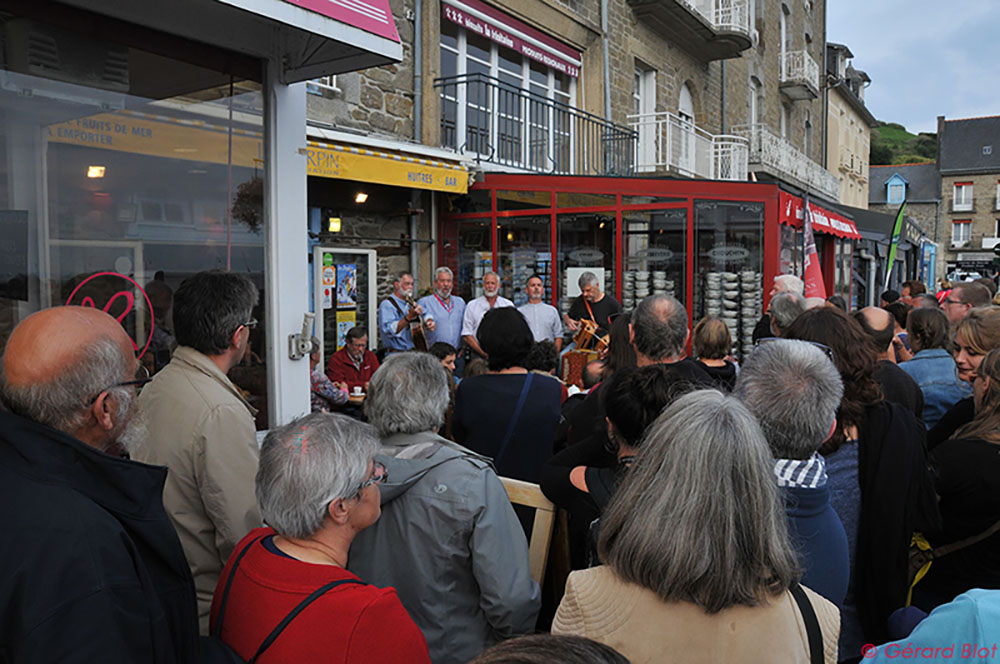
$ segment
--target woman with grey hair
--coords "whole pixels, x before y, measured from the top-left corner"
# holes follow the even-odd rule
[[[271,527],[254,529],[238,544],[221,574],[212,603],[212,631],[247,662],[266,647],[270,661],[378,663],[429,662],[426,641],[392,589],[367,585],[346,569],[349,548],[356,535],[380,518],[379,485],[387,480],[386,469],[372,459],[379,443],[372,428],[345,416],[313,413],[271,430],[262,444],[255,492],[263,519]],[[273,642],[268,636],[286,617],[295,616]]]
[[[366,414],[382,438],[382,452],[376,459],[386,467],[391,480],[382,487],[382,519],[357,537],[351,549],[349,569],[376,584],[395,586],[402,602],[426,637],[434,664],[464,664],[496,641],[533,632],[539,607],[539,587],[531,578],[526,539],[503,486],[486,459],[438,435],[449,399],[448,376],[436,358],[426,353],[400,353],[391,355],[372,378],[366,403]]]
[[[806,662],[821,649],[826,662],[836,662],[840,615],[835,605],[797,584],[799,570],[771,469],[772,457],[758,423],[738,399],[705,389],[679,398],[653,422],[625,483],[617,491],[602,519],[599,547],[604,566],[572,573],[553,625],[553,633],[582,635],[613,647],[635,663],[664,662]]]

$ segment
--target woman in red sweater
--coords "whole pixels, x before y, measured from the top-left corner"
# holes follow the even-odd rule
[[[245,660],[250,660],[273,629],[301,602],[319,588],[335,580],[344,582],[319,596],[289,623],[262,657],[263,662],[306,662],[430,664],[425,640],[391,588],[381,589],[366,584],[344,568],[354,535],[375,522],[380,516],[379,484],[386,479],[385,469],[372,460],[379,443],[373,429],[346,416],[314,413],[272,430],[263,442],[255,490],[263,519],[273,527],[255,529],[238,544],[220,576],[212,607],[211,629]],[[247,552],[240,558],[228,592],[220,630],[216,630],[221,601],[234,563],[245,548]]]

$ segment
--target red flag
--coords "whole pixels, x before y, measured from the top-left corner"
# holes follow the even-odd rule
[[[806,195],[804,202],[803,227],[804,257],[804,296],[808,298],[812,297],[827,298],[812,227],[811,212],[808,195]]]

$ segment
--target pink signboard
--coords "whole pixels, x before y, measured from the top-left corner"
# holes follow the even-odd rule
[[[283,0],[289,3],[358,28],[381,37],[389,39],[396,43],[400,41],[393,16],[387,0]]]
[[[476,0],[444,0],[444,15],[446,19],[472,32],[480,35],[571,77],[578,77],[581,53],[520,21]]]

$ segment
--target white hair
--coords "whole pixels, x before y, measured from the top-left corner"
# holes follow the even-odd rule
[[[804,281],[797,276],[789,274],[783,274],[775,277],[774,282],[776,286],[780,286],[782,290],[796,293],[800,295],[804,295]]]

